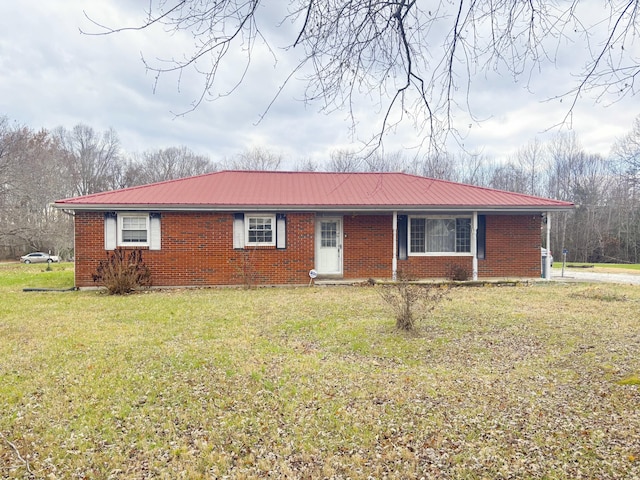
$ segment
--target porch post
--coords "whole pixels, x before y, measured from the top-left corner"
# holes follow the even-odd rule
[[[545,259],[545,279],[550,281],[551,277],[551,256],[550,233],[551,225],[550,216],[550,212],[546,212],[546,218],[545,216],[546,226],[546,241],[547,255]]]
[[[472,259],[472,280],[477,282],[478,278],[478,267],[477,244],[478,216],[477,211],[474,210],[472,220],[471,245]]]
[[[393,211],[392,230],[393,244],[392,249],[392,279],[395,281],[397,278],[397,211]]]

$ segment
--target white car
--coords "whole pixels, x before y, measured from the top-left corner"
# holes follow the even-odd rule
[[[550,252],[547,253],[547,249],[543,247],[541,247],[541,258],[544,259],[548,254],[550,257],[550,265],[553,266],[553,261],[554,261],[552,253]]]
[[[20,261],[26,264],[35,263],[51,263],[55,262],[56,263],[60,261],[58,256],[54,255],[50,255],[46,253],[40,252],[34,252],[20,257]]]

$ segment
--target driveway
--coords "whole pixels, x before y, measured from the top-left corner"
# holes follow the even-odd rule
[[[579,282],[597,282],[614,283],[640,285],[640,273],[637,274],[624,272],[625,273],[604,273],[592,271],[588,271],[588,269],[571,269],[565,268],[564,275],[563,277],[560,270],[552,269],[552,280],[556,281]]]

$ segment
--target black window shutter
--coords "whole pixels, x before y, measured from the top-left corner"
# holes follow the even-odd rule
[[[408,215],[397,215],[397,258],[400,260],[406,260],[408,257]]]
[[[478,259],[485,259],[486,253],[486,215],[477,215],[477,244],[476,253]]]

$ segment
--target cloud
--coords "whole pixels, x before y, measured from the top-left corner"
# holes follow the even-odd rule
[[[348,113],[345,109],[323,115],[321,103],[303,104],[304,84],[294,78],[270,105],[295,63],[299,52],[287,53],[282,50],[294,29],[288,23],[272,37],[278,61],[264,45],[257,45],[245,80],[231,95],[205,101],[194,111],[181,116],[200,95],[204,79],[191,72],[162,76],[156,84],[154,73],[146,70],[141,60],[141,53],[151,61],[178,55],[193,46],[194,39],[183,33],[167,35],[160,31],[127,31],[115,35],[97,36],[80,34],[79,29],[95,32],[99,29],[84,16],[83,9],[93,18],[108,26],[137,25],[145,17],[139,3],[122,0],[47,0],[34,9],[18,2],[3,2],[0,6],[0,17],[6,20],[0,39],[0,114],[36,129],[85,123],[99,131],[113,126],[127,152],[181,145],[220,161],[250,147],[266,147],[285,156],[290,168],[300,159],[327,160],[331,151],[340,148],[356,149],[380,130],[382,106],[373,104],[365,92],[353,107],[358,129],[353,137]],[[451,151],[462,147],[497,157],[509,156],[536,136],[544,139],[552,135],[546,130],[563,120],[568,110],[567,104],[558,100],[542,102],[568,90],[575,84],[572,74],[584,67],[584,59],[574,50],[572,55],[559,56],[541,72],[533,71],[529,82],[514,82],[513,77],[492,71],[472,78],[469,104],[476,117],[466,114],[467,99],[463,93],[456,97],[460,107],[453,112],[454,125],[460,134],[459,142],[450,142]],[[630,97],[607,106],[585,96],[581,99],[564,128],[573,127],[586,150],[606,154],[616,138],[630,130],[634,117],[639,113],[637,97]],[[408,122],[385,137],[387,151],[419,145],[425,139]],[[243,59],[240,53],[229,57],[216,94],[225,93],[243,74]],[[260,28],[273,28],[265,23]]]

